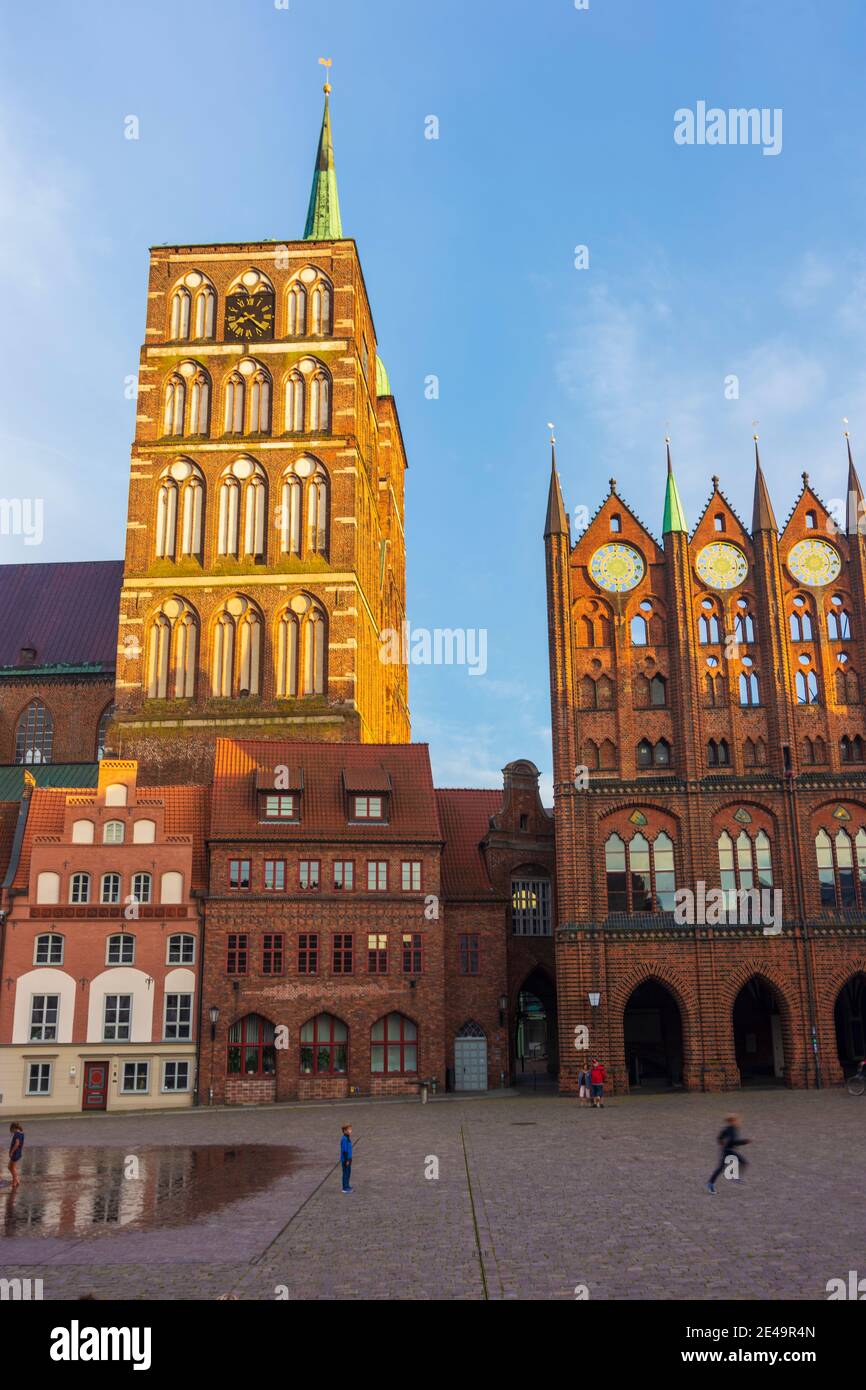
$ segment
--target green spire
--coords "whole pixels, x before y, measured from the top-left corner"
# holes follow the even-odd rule
[[[378,397],[386,397],[392,395],[388,374],[380,356],[376,356],[376,393]]]
[[[343,235],[336,178],[329,112],[329,101],[330,83],[325,85],[325,101],[323,118],[304,236],[306,241],[320,241],[340,239]]]
[[[663,524],[663,535],[675,532],[688,533],[688,528],[684,511],[673,472],[670,451],[670,441],[666,439],[667,461],[667,480]]]

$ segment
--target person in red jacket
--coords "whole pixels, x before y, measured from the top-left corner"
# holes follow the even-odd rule
[[[603,1108],[604,1084],[606,1080],[606,1072],[604,1067],[597,1058],[594,1058],[590,1071],[590,1084],[592,1104],[594,1108]]]

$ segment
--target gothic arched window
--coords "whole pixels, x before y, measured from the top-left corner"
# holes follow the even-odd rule
[[[292,599],[280,618],[277,633],[277,695],[282,698],[317,695],[325,693],[326,673],[326,623],[324,611],[316,600],[305,594],[298,594]]]
[[[157,501],[155,552],[157,558],[175,559],[177,555],[201,557],[201,549],[204,478],[200,468],[187,459],[179,459],[164,469],[160,479]]]
[[[38,764],[52,762],[53,736],[53,717],[40,699],[34,697],[21,714],[16,728],[15,751],[15,763],[20,764]]]
[[[259,561],[265,557],[267,497],[266,477],[260,465],[250,458],[243,456],[230,465],[223,473],[218,494],[217,551],[219,555],[237,557],[241,543],[241,520],[243,520],[243,554]]]
[[[305,414],[305,386],[304,379],[300,372],[295,369],[286,380],[284,428],[287,433],[300,433],[304,432]]]
[[[229,599],[217,617],[213,627],[211,667],[211,693],[216,698],[228,698],[258,696],[260,689],[262,622],[259,612],[245,597],[237,595]]]
[[[651,843],[642,833],[636,833],[627,843],[617,834],[610,835],[605,845],[605,856],[608,908],[609,912],[669,911],[674,908],[675,882],[674,843],[666,833],[661,831]]]
[[[149,632],[145,681],[148,699],[190,698],[194,696],[197,654],[198,620],[197,614],[182,598],[174,597],[167,599],[152,619]]]
[[[309,554],[326,554],[328,549],[328,515],[329,485],[327,473],[320,462],[310,456],[301,456],[284,473],[280,515],[281,547],[284,553],[300,555],[304,549]]]
[[[821,906],[863,908],[866,903],[866,830],[862,827],[855,832],[853,840],[847,831],[840,828],[833,837],[823,828],[819,830],[815,838],[816,856]]]
[[[330,377],[324,368],[319,367],[313,376],[310,385],[310,411],[309,430],[315,432],[326,433],[330,431]]]

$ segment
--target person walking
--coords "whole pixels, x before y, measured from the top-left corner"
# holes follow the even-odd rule
[[[600,1061],[595,1057],[590,1070],[590,1082],[591,1102],[594,1108],[604,1108],[604,1085],[606,1081],[606,1070]]]
[[[719,1163],[706,1184],[708,1192],[712,1194],[716,1193],[715,1183],[724,1170],[728,1160],[732,1157],[736,1158],[737,1162],[736,1176],[739,1177],[739,1167],[748,1167],[748,1160],[737,1152],[739,1148],[752,1142],[748,1139],[739,1137],[739,1125],[741,1117],[735,1113],[725,1116],[726,1124],[717,1136],[717,1141],[720,1147],[720,1156]]]
[[[22,1156],[25,1136],[23,1128],[18,1121],[10,1123],[10,1131],[12,1135],[9,1152],[8,1167],[11,1177],[11,1185],[14,1190],[20,1185],[20,1179],[18,1175],[18,1165]]]
[[[353,1150],[351,1125],[343,1125],[342,1130],[342,1135],[340,1149],[340,1157],[342,1172],[342,1190],[344,1194],[351,1193],[353,1189],[350,1182]]]

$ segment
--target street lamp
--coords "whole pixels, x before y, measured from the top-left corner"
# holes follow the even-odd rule
[[[220,1015],[220,1011],[218,1006],[214,1005],[209,1008],[209,1018],[211,1026],[211,1041],[215,1042],[216,1030]]]
[[[588,995],[590,1006],[594,1009],[598,1008],[600,1003],[600,991],[590,991]]]
[[[504,1025],[507,1007],[507,998],[504,994],[499,997],[499,1020],[500,1026]]]

